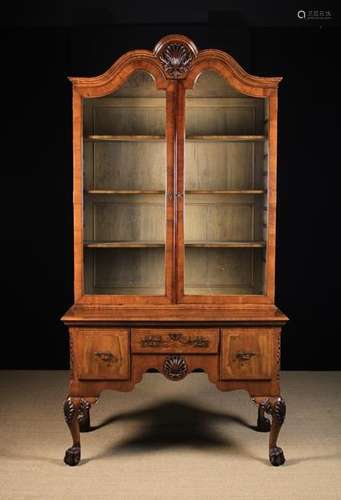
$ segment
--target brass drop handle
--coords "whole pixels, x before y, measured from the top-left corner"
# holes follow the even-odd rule
[[[160,335],[147,335],[143,338],[142,338],[140,342],[142,347],[157,347],[161,345],[162,344],[162,340]]]
[[[105,362],[109,365],[113,363],[114,361],[117,362],[118,360],[119,359],[110,352],[94,352],[95,356],[99,358],[101,361]]]
[[[182,333],[172,332],[173,333],[169,333],[168,335],[171,340],[175,342],[179,341],[180,342],[183,337],[183,334]]]
[[[256,356],[256,353],[254,352],[248,352],[240,351],[236,353],[236,359],[243,362],[244,361],[248,361],[254,356]]]
[[[204,348],[209,346],[209,339],[202,336],[196,335],[198,336],[187,336],[187,337],[181,333],[172,332],[174,333],[169,333],[169,338],[174,342],[178,342],[184,345],[189,345],[193,347],[195,347]]]

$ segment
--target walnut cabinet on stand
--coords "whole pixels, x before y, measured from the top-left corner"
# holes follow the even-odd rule
[[[134,50],[123,55],[102,75],[90,78],[70,78],[73,87],[74,223],[74,304],[62,319],[69,329],[71,372],[68,395],[64,405],[65,418],[72,435],[73,445],[66,450],[65,463],[76,466],[80,459],[80,431],[90,430],[90,407],[105,389],[131,391],[147,370],[156,369],[169,380],[178,381],[194,371],[204,371],[220,391],[245,389],[258,407],[258,430],[270,432],[269,457],[273,466],[284,463],[284,452],[276,444],[285,415],[285,404],[281,396],[279,378],[281,328],[288,319],[274,304],[275,266],[277,87],[281,79],[251,76],[228,54],[219,50],[198,50],[191,40],[181,35],[169,35],[161,39],[153,50]]]

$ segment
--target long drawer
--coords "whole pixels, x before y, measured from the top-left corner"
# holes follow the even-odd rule
[[[152,328],[133,328],[131,331],[131,353],[217,353],[219,344],[219,329],[213,328],[164,328],[160,329]]]

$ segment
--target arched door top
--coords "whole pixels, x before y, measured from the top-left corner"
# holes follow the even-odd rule
[[[163,37],[156,45],[153,51],[145,50],[136,50],[125,53],[104,73],[95,77],[86,78],[80,77],[70,77],[74,87],[85,97],[95,97],[113,92],[119,88],[135,70],[144,70],[150,73],[155,80],[156,88],[165,89],[169,80],[183,80],[186,89],[193,88],[196,80],[202,71],[210,69],[219,73],[234,87],[241,92],[259,97],[268,96],[275,92],[282,77],[260,77],[249,74],[240,66],[234,58],[224,51],[216,49],[207,49],[199,51],[193,41],[184,35],[175,34]]]

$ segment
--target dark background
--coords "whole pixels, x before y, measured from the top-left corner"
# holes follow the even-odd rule
[[[125,51],[137,48],[151,49],[162,36],[178,32],[191,37],[199,48],[218,48],[228,51],[249,73],[263,76],[284,76],[279,93],[277,274],[276,303],[290,318],[282,339],[282,368],[287,369],[340,369],[337,319],[340,287],[339,278],[340,185],[337,180],[340,167],[340,86],[338,75],[340,60],[340,17],[334,5],[297,5],[293,2],[280,2],[225,1],[173,1],[167,6],[149,2],[77,1],[14,4],[11,11],[2,16],[1,39],[1,125],[1,261],[1,368],[64,369],[68,367],[67,333],[59,318],[73,302],[72,223],[72,174],[71,85],[66,76],[92,76],[102,73]],[[316,8],[331,13],[330,20],[298,20],[297,9],[312,10]]]

